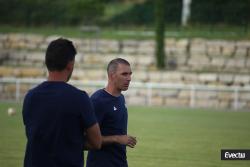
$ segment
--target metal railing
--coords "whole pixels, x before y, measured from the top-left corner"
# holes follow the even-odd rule
[[[242,108],[240,104],[240,93],[248,93],[250,97],[250,91],[250,86],[246,86],[242,87],[238,86],[233,86],[229,87],[225,86],[207,85],[189,84],[162,83],[155,83],[147,82],[149,83],[137,82],[131,82],[130,88],[135,90],[142,89],[145,91],[145,96],[146,100],[144,105],[150,105],[148,106],[154,105],[152,102],[153,90],[166,91],[170,90],[189,91],[189,103],[187,107],[195,107],[198,105],[196,104],[197,98],[196,93],[200,91],[211,92],[229,92],[232,96],[232,105],[231,103],[232,108],[236,110]],[[21,84],[27,84],[31,85],[30,88],[33,87],[46,80],[45,78],[0,78],[0,94],[4,93],[3,88],[3,84],[10,84],[15,85],[15,94],[13,100],[20,102],[23,97],[21,94]],[[96,89],[105,87],[107,82],[102,80],[100,81],[90,81],[74,80],[70,80],[69,83],[81,89],[92,88]],[[129,95],[129,91],[125,93]],[[250,102],[250,98],[249,99],[249,104]]]

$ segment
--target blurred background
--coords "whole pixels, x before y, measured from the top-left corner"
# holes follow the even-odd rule
[[[106,83],[106,67],[109,61],[118,57],[124,58],[130,62],[133,71],[132,82],[128,91],[124,92],[129,113],[129,133],[137,137],[138,143],[135,149],[128,149],[128,159],[130,167],[163,167],[167,166],[176,167],[249,167],[249,161],[221,161],[220,149],[250,149],[250,141],[250,103],[250,0],[83,0],[0,0],[0,163],[0,167],[15,167],[22,166],[26,140],[22,119],[22,103],[25,95],[29,89],[46,80],[47,72],[44,62],[45,50],[50,42],[59,37],[65,37],[73,41],[78,51],[75,68],[70,83],[91,94],[99,88],[103,88]]]
[[[202,0],[132,0],[74,0],[70,1],[56,0],[52,1],[46,0],[0,0],[0,84],[1,100],[21,101],[28,89],[46,78],[46,69],[44,65],[44,52],[49,42],[58,37],[63,36],[73,40],[78,50],[77,63],[72,82],[85,89],[91,94],[95,89],[105,85],[106,75],[105,69],[108,62],[115,57],[121,57],[129,60],[133,68],[133,83],[130,91],[126,92],[127,102],[132,105],[146,105],[196,107],[202,107],[238,109],[250,109],[250,75],[250,34],[249,30],[250,14],[250,0],[212,0],[208,1]]]

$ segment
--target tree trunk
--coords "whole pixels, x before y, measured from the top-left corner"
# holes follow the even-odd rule
[[[155,49],[156,59],[157,67],[158,69],[162,69],[165,68],[165,41],[164,43],[165,35],[165,17],[164,19],[165,0],[155,0],[155,13],[156,35],[156,44]]]

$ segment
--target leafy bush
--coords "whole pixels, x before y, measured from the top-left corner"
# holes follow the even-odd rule
[[[199,0],[193,0],[191,8],[192,8],[192,14],[191,21],[195,23],[213,23],[232,24],[240,24],[249,23],[250,21],[250,0]]]
[[[110,24],[117,24],[128,25],[126,24],[135,25],[150,25],[154,24],[154,0],[148,0],[143,3],[135,4],[133,7],[121,14],[116,15],[112,18],[109,21]],[[180,19],[181,15],[182,0],[174,0],[176,1],[170,0],[165,0],[166,7],[165,14],[165,21],[168,23],[178,23]]]
[[[8,24],[31,25],[39,25],[50,24],[54,25],[69,24],[79,24],[83,22],[90,24],[95,23],[98,19],[103,13],[104,9],[104,5],[101,0],[72,0],[68,1],[60,0],[2,0],[0,3],[0,24]]]
[[[195,23],[218,24],[218,23],[225,24],[245,24],[250,22],[250,0],[192,0],[191,9],[191,22]],[[125,12],[117,15],[110,19],[108,23],[114,24],[118,24],[125,25],[129,24],[134,25],[144,25],[153,24],[154,20],[154,0],[148,0],[144,3],[136,4],[131,8]],[[165,0],[165,23],[176,24],[180,24],[182,8],[182,0]]]

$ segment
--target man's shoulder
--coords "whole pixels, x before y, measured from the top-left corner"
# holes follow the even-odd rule
[[[102,89],[100,89],[96,91],[91,95],[91,99],[95,100],[100,98],[104,96],[104,90]]]
[[[70,93],[75,99],[77,97],[83,99],[81,98],[88,99],[89,101],[89,96],[87,92],[78,88],[73,86],[74,85],[69,85],[69,89],[68,87],[69,91],[69,95]]]
[[[78,93],[87,95],[86,91],[80,89],[72,85],[68,84],[68,89],[72,91],[74,93]]]
[[[36,92],[40,90],[43,83],[41,83],[32,88],[27,91],[26,96],[27,97],[31,96]]]

